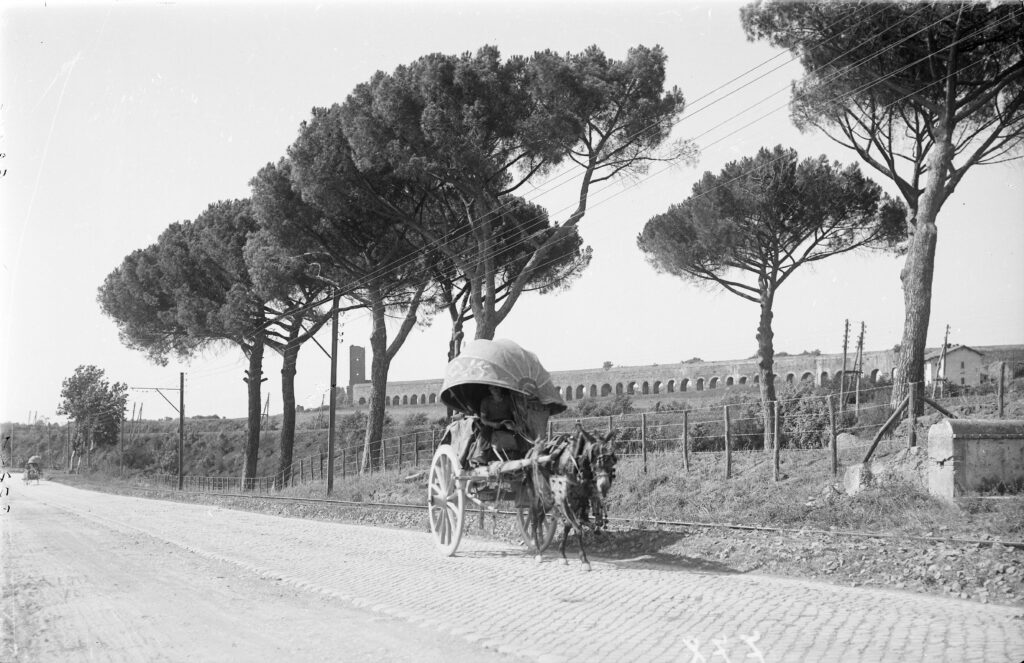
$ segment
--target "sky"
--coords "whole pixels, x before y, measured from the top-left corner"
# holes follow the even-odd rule
[[[756,352],[757,305],[712,287],[701,288],[653,270],[635,244],[648,219],[684,199],[701,174],[780,143],[804,156],[826,155],[845,164],[858,161],[855,154],[815,132],[800,134],[788,119],[789,86],[803,71],[785,52],[746,39],[739,20],[740,3],[722,2],[288,2],[6,2],[0,14],[0,421],[56,420],[62,382],[80,365],[95,365],[131,388],[128,408],[141,407],[147,419],[178,416],[152,387],[173,388],[185,372],[185,414],[242,417],[246,412],[245,361],[238,347],[227,345],[161,367],[120,343],[115,323],[101,313],[95,297],[105,277],[132,251],[152,244],[169,224],[194,218],[212,202],[249,196],[248,182],[262,166],[282,157],[313,108],[341,102],[358,83],[432,52],[463,53],[493,43],[505,57],[549,49],[565,54],[597,44],[609,57],[624,58],[631,45],[662,45],[667,55],[667,84],[680,87],[689,104],[672,137],[690,139],[701,149],[698,163],[661,169],[595,189],[580,231],[594,258],[583,276],[565,293],[524,296],[496,333],[534,351],[549,370],[674,363],[697,356],[709,361],[747,358]],[[929,346],[939,345],[948,324],[951,342],[972,345],[1024,344],[1024,164],[1017,161],[972,169],[940,214]],[[841,352],[844,320],[866,325],[865,349],[882,350],[899,343],[904,319],[899,256],[854,253],[800,268],[775,297],[775,350]],[[391,365],[391,380],[437,379],[443,374],[450,325],[445,316],[419,324]],[[330,361],[311,343],[301,350],[296,390],[299,405],[318,407],[328,395]],[[343,316],[339,384],[347,384],[348,345],[369,346],[367,314],[355,310]],[[526,198],[546,206],[553,220],[566,219],[576,190],[571,184],[525,192]],[[268,351],[264,372],[271,413],[280,413],[279,358]],[[862,168],[892,194],[892,184]],[[317,338],[328,348],[327,331]]]

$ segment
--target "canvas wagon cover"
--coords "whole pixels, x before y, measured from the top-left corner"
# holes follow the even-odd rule
[[[460,387],[464,385],[493,385],[507,388],[543,405],[551,415],[564,411],[567,407],[555,387],[548,372],[544,369],[536,355],[522,348],[514,342],[506,339],[490,340],[479,339],[467,343],[461,354],[447,364],[440,398],[444,403],[458,410],[465,410],[465,399],[460,398]]]

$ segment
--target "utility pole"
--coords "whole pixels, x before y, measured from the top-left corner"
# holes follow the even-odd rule
[[[326,495],[330,497],[333,489],[334,467],[336,403],[337,399],[337,366],[338,344],[338,324],[340,295],[339,288],[335,285],[332,305],[331,348],[331,366],[329,404],[328,459],[328,469],[326,489]]]
[[[843,360],[840,384],[840,414],[841,416],[845,409],[845,392],[847,361],[847,355],[849,335],[849,321],[847,318],[844,322],[843,345]]]
[[[180,372],[179,401],[179,432],[178,455],[178,491],[183,490],[183,464],[184,442],[184,420],[185,416],[184,397],[184,372]]]
[[[125,424],[125,420],[122,413],[122,419],[119,438],[119,458],[120,462],[119,475],[123,479],[124,471],[124,446]],[[134,403],[133,405],[133,418],[134,416]]]
[[[936,398],[936,391],[938,387],[940,373],[944,383],[946,376],[946,353],[948,345],[948,340],[950,329],[950,327],[947,323],[944,338],[943,345],[941,350],[940,357],[933,380],[933,385],[932,398]]]
[[[178,467],[178,489],[183,491],[183,464],[184,442],[184,372],[180,372],[179,377],[179,388],[157,387],[130,387],[130,389],[137,391],[154,391],[160,395],[167,403],[179,413]],[[179,390],[179,403],[177,406],[162,392]],[[141,413],[142,409],[140,404],[139,415],[141,421]]]
[[[261,419],[261,429],[269,428],[269,411],[270,395],[268,394],[265,401],[265,404]]]
[[[858,342],[857,357],[855,365],[856,373],[855,413],[859,417],[859,401],[860,381],[863,370],[863,350],[866,325],[862,320],[861,325],[861,330]]]

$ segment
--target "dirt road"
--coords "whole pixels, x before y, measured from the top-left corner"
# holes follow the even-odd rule
[[[512,659],[414,625],[270,578],[239,566],[191,552],[174,543],[126,526],[130,519],[107,520],[121,508],[131,510],[131,499],[113,510],[89,506],[90,493],[47,483],[25,486],[17,476],[2,483],[12,491],[5,501],[12,509],[0,515],[0,572],[3,580],[0,661],[11,663],[22,661],[306,661],[483,661]]]
[[[852,662],[1019,661],[1024,659],[1024,610],[900,592],[756,575],[697,563],[657,564],[641,553],[634,559],[595,559],[591,573],[557,563],[550,552],[541,564],[519,547],[475,537],[465,538],[456,557],[440,557],[427,533],[275,516],[208,506],[96,493],[50,483],[28,486],[16,482],[4,499],[12,511],[0,514],[0,554],[3,588],[1,661],[477,661],[526,659],[540,663],[618,661],[809,661]]]

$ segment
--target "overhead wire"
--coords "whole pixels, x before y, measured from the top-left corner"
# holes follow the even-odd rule
[[[714,145],[720,142],[726,138],[745,128],[749,126],[755,122],[763,119],[772,113],[777,112],[778,110],[787,106],[788,103],[773,109],[767,113],[762,114],[761,116],[737,129],[716,140],[709,144],[709,146]],[[588,204],[588,208],[593,208],[605,203],[609,200],[622,194],[624,191],[620,191],[611,195],[606,198],[602,199],[599,198],[600,194],[607,190],[609,187],[605,187],[595,192],[597,195],[592,203]],[[634,188],[644,181],[648,180],[668,170],[667,168],[661,170],[647,176],[643,178],[638,182],[628,185],[624,187],[626,190]],[[930,56],[930,54],[898,70],[878,79],[872,82],[875,83],[884,80],[890,76],[894,76],[901,71],[905,70],[908,67],[918,63]],[[498,253],[496,252],[488,256],[480,256],[478,260],[474,263],[469,263],[474,266],[478,266],[484,260],[495,257]],[[539,267],[546,267],[551,265],[557,262],[561,258],[553,258],[541,264]],[[697,111],[704,110],[714,104],[719,102],[735,92],[734,91],[716,100],[710,104],[702,108]],[[743,77],[747,73],[750,71],[753,71],[763,65],[758,65],[758,66],[731,80],[736,80]],[[741,115],[749,110],[749,108],[736,115],[730,118],[730,120]],[[516,229],[510,228],[505,232],[509,233],[516,232]],[[725,122],[723,121],[711,129],[721,127]],[[572,208],[571,206],[567,207],[563,208],[558,212],[562,212]],[[505,246],[500,249],[502,251],[508,250],[509,246]],[[414,258],[409,260],[406,264],[410,264],[417,258]],[[838,99],[842,98],[846,95],[840,95],[835,98]],[[677,124],[685,117],[685,113],[683,118],[682,116],[676,123]],[[709,130],[704,132],[701,136],[705,135],[711,131]],[[937,21],[929,25],[935,25],[941,21]],[[712,93],[708,93],[708,95],[703,95],[705,96],[698,99],[702,99]],[[716,91],[724,86],[720,86],[714,90]],[[853,94],[856,92],[848,92],[847,95]],[[230,367],[223,370],[231,370],[232,367]],[[1002,20],[1009,20],[1009,16],[1007,18]],[[516,246],[518,243],[512,245],[512,247]],[[526,241],[528,240],[520,240],[520,242]],[[357,321],[362,318],[356,318]],[[896,100],[901,102],[902,99]],[[862,60],[859,62],[863,62],[866,60]],[[923,88],[914,91],[916,92]],[[897,103],[894,100],[893,104]],[[385,270],[385,267],[380,268]],[[773,57],[780,57],[777,55]],[[767,97],[774,96],[774,94]],[[257,327],[253,329],[259,329]],[[500,236],[497,238],[500,239]]]
[[[367,281],[375,276],[379,276],[389,270],[407,266],[412,264],[423,257],[427,253],[434,248],[429,241],[420,251],[413,252],[419,254],[403,261],[393,261],[382,266],[359,279],[355,279],[355,285],[349,284],[347,287],[347,292],[343,292],[341,296],[346,296],[351,294]],[[498,232],[495,237],[495,244],[498,245],[496,250],[492,253],[487,255],[477,255],[475,262],[471,259],[467,264],[471,267],[478,267],[487,260],[492,259],[501,253],[533,239],[531,235],[509,245],[502,244],[502,231]],[[741,79],[749,73],[755,71],[769,62],[781,56],[784,52],[774,56],[739,75],[699,97],[694,103],[707,97],[735,81]],[[687,119],[700,112],[727,98],[752,82],[751,81],[725,95],[722,96],[701,108],[692,112],[688,116],[684,111],[678,119],[673,122],[670,126],[676,126],[682,122],[682,120]],[[453,231],[454,236],[450,238],[446,242],[444,237],[438,239],[440,243],[438,247],[453,243],[469,232],[468,228],[463,227]],[[541,264],[534,267],[535,272],[539,271],[543,268],[551,266],[563,259],[557,256]],[[661,125],[655,124],[642,129],[626,139],[631,140],[636,138],[644,132],[648,130],[656,129]],[[486,213],[482,217],[485,221],[487,217],[492,217],[501,213],[503,205],[499,205],[497,209]],[[255,334],[265,327],[265,322],[251,328],[246,336],[250,336]],[[509,236],[514,233],[518,233],[522,230],[517,227],[510,227],[503,231],[505,236]],[[875,10],[871,15],[858,21],[860,23],[870,20],[879,14],[884,9],[880,8]],[[572,175],[575,179],[575,172],[571,169],[552,179],[556,181],[564,175]],[[910,18],[915,13],[911,13],[895,24],[887,27],[886,30],[890,29]],[[609,199],[616,196],[613,195],[603,201],[596,201],[592,204],[587,205],[591,208],[595,207]],[[559,213],[569,211],[574,206],[567,206],[558,210]],[[628,190],[638,186],[640,181],[631,185],[627,185],[624,189]],[[742,114],[754,106],[745,109],[731,119]],[[762,74],[754,79],[755,81],[763,78],[766,74]],[[316,305],[307,305],[301,308],[306,309],[314,307]],[[834,57],[831,62],[833,62],[846,53]],[[609,187],[606,187],[596,192],[598,195]],[[666,169],[656,172],[655,175],[662,174]],[[651,176],[641,179],[641,182],[652,178]],[[820,40],[819,45],[826,42],[828,40]],[[849,17],[842,17],[836,21],[844,20]],[[786,64],[796,59],[794,56]],[[562,184],[550,188],[552,189],[560,187]],[[763,115],[756,120],[762,119],[767,115]],[[895,44],[888,46],[888,48],[894,48]],[[720,122],[715,128],[725,123]],[[929,25],[938,24],[941,20]],[[705,135],[709,131],[705,131],[701,136]],[[889,49],[883,49],[879,53],[883,52]],[[852,64],[845,69],[851,69]],[[325,304],[326,299],[320,301]],[[539,220],[536,217],[530,220]],[[724,140],[724,137],[717,142]],[[779,92],[768,96],[773,96]],[[621,195],[621,190],[618,195]],[[459,235],[460,231],[463,234]]]
[[[900,43],[915,36],[928,28],[940,23],[945,19],[940,19],[935,21],[906,37],[891,44],[885,48],[875,52],[871,56],[863,58],[855,63],[848,65],[838,72],[834,74],[833,79],[825,79],[824,84],[837,77],[843,75],[856,66],[858,66],[871,59],[895,47]],[[602,200],[596,198],[603,192],[611,187],[609,185],[595,192],[595,197],[593,202],[588,201],[588,209],[596,207],[610,199],[622,194],[627,190],[634,188],[644,181],[648,180],[668,170],[668,167],[648,176],[640,179],[640,181],[622,188],[622,189]],[[514,248],[518,245],[530,240],[530,238],[525,238],[510,245],[501,244],[493,253],[485,255],[478,256],[475,260],[471,259],[468,264],[472,267],[478,267],[483,264],[486,260],[492,259],[502,252],[506,251],[510,248]],[[739,128],[712,142],[709,146],[717,143],[758,121],[762,120],[769,115],[789,105],[789,101],[781,106],[773,109],[767,113],[765,113]],[[906,69],[927,59],[932,54],[928,54],[920,59],[882,77],[871,82],[870,84],[875,84],[899,73]],[[379,275],[388,269],[394,268],[411,264],[411,260],[405,263],[398,263],[397,266],[387,265],[383,266],[375,275]],[[913,12],[894,24],[887,27],[886,31],[908,19],[915,14]],[[726,121],[733,119],[745,113],[756,105],[755,104],[727,119]],[[831,64],[854,49],[849,49],[843,53],[834,57],[828,64]],[[712,130],[726,123],[723,121],[698,136],[699,137],[707,134]],[[570,205],[557,210],[560,213],[573,209],[574,205]],[[854,94],[864,87],[863,85],[860,89],[846,93],[836,98],[840,98]],[[516,228],[510,228],[506,234],[510,234],[519,230]],[[780,92],[778,91],[761,100],[760,103]],[[713,102],[715,103],[730,96],[726,95]],[[430,248],[430,244],[424,249],[424,253]],[[647,129],[656,127],[658,125],[653,125]],[[645,129],[638,132],[634,136],[638,135]],[[882,10],[877,10],[873,16]],[[789,88],[782,88],[780,91],[785,90]],[[500,235],[495,239],[501,239]],[[555,262],[549,260],[549,264]],[[728,183],[724,183],[720,186],[723,186]],[[496,245],[501,243],[496,241]],[[681,122],[682,118],[676,123]],[[707,107],[699,110],[705,110]],[[359,286],[353,286],[354,289]],[[966,39],[965,35],[962,39]],[[1002,20],[1009,20],[1008,18]],[[735,91],[730,93],[732,95]]]

